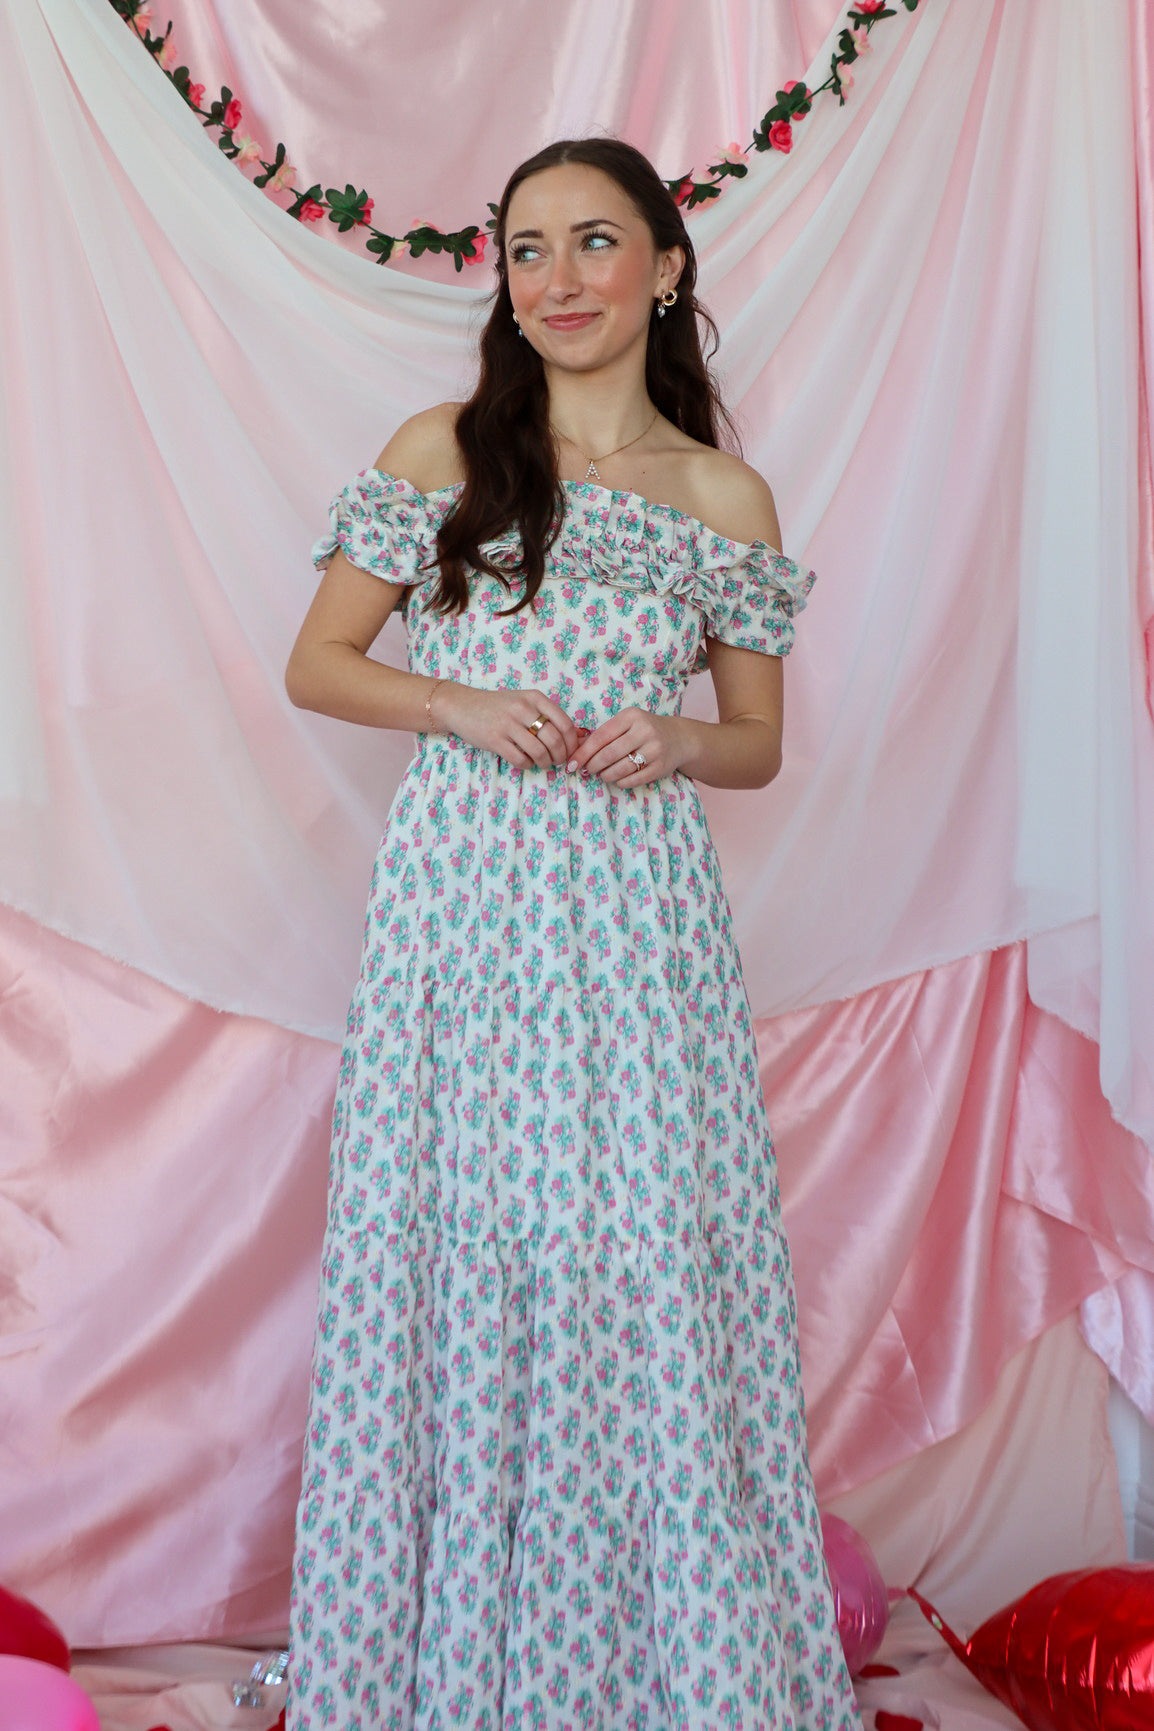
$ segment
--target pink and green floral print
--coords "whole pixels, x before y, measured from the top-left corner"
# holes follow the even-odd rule
[[[388,816],[376,864],[335,1109],[330,1198],[295,1564],[291,1728],[348,1731],[856,1731],[859,1721],[838,1638],[806,1452],[794,1293],[747,998],[719,866],[695,783],[680,773],[630,791],[553,767],[521,771],[455,737],[421,734]],[[318,563],[339,546],[362,568],[408,586],[405,615],[412,669],[494,688],[535,685],[590,727],[629,704],[673,715],[711,636],[784,655],[812,577],[765,546],[734,544],[673,510],[587,484],[569,486],[567,516],[535,608],[499,619],[510,598],[496,578],[475,575],[467,612],[445,619],[422,605],[437,528],[456,490],[423,497],[407,484],[368,470],[339,495]]]

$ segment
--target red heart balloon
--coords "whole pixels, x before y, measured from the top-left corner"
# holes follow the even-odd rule
[[[912,1588],[910,1595],[971,1673],[1033,1731],[1154,1731],[1154,1564],[1132,1564],[1094,1570],[1081,1570],[1050,1577],[988,1619],[965,1644],[945,1624],[937,1612]]]
[[[71,1657],[68,1644],[60,1630],[45,1613],[30,1601],[0,1586],[0,1654],[37,1660],[65,1671],[70,1671]]]

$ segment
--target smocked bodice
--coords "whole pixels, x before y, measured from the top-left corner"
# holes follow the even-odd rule
[[[457,499],[459,486],[422,494],[408,482],[369,468],[357,475],[333,500],[329,534],[318,541],[312,557],[321,569],[338,547],[361,569],[408,588],[404,608],[411,670],[486,688],[534,688],[551,695],[578,725],[592,728],[628,704],[664,714],[678,713],[689,675],[707,668],[704,636],[768,654],[785,655],[793,644],[793,617],[804,605],[814,576],[763,542],[737,543],[673,508],[589,483],[566,483],[567,509],[559,536],[547,554],[545,580],[531,607],[501,618],[525,591],[515,576],[508,585],[487,572],[470,573],[470,604],[463,613],[443,615],[432,609],[437,531]],[[519,556],[518,536],[511,531],[484,548],[494,565],[512,570]]]

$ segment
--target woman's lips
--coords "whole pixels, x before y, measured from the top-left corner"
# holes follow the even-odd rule
[[[582,328],[593,320],[597,314],[591,312],[565,315],[555,315],[547,318],[543,321],[551,328],[559,330],[573,330]]]

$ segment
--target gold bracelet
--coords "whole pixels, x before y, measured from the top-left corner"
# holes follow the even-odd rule
[[[427,697],[425,704],[426,712],[435,731],[435,723],[432,715],[431,704],[436,691],[442,683],[446,683],[446,676],[435,681]]]

